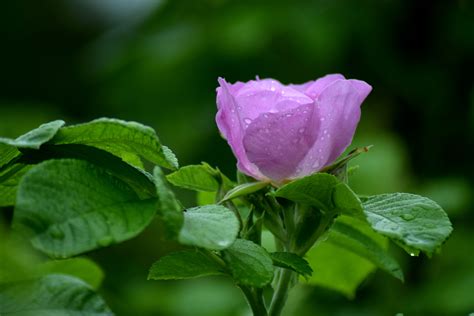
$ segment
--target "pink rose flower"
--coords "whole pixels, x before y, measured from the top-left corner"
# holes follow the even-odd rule
[[[284,85],[273,79],[252,80],[246,83],[238,82],[230,85],[222,78],[217,79],[220,85],[217,89],[217,110],[216,121],[220,131],[229,144],[238,161],[237,166],[240,171],[259,180],[270,180],[276,183],[280,183],[317,172],[337,159],[351,142],[360,118],[360,106],[373,88],[363,81],[352,79],[348,80],[339,74],[333,74],[299,85]]]

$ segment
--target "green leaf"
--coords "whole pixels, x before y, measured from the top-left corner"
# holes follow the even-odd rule
[[[40,264],[41,261],[37,251],[34,251],[28,243],[13,234],[5,232],[1,224],[0,227],[0,256],[1,260],[0,267],[0,284],[5,283],[11,283],[24,280],[29,280],[37,277],[37,268]]]
[[[335,223],[331,227],[326,242],[328,242],[345,249],[366,259],[385,271],[402,281],[404,280],[403,273],[397,261],[384,249],[383,245],[386,244],[383,237],[376,233],[364,222],[346,217],[342,217],[337,219]]]
[[[180,187],[187,189],[199,191],[205,191],[214,192],[218,190],[219,184],[213,172],[214,170],[204,165],[189,165],[184,167],[183,167],[167,176],[167,180],[174,185]]]
[[[153,264],[149,272],[148,279],[155,280],[186,279],[206,276],[223,274],[222,266],[200,251],[192,250],[186,250],[188,251],[183,251],[172,253],[163,257]]]
[[[140,233],[150,222],[155,214],[157,200],[153,199],[141,200],[133,189],[125,183],[107,172],[103,169],[85,161],[67,159],[63,160],[50,160],[33,167],[22,179],[18,188],[17,199],[14,215],[14,228],[26,232],[34,247],[53,257],[65,258],[129,239]]]
[[[98,289],[100,286],[104,278],[104,274],[102,270],[96,263],[91,260],[87,258],[72,258],[74,259],[57,260],[49,261],[44,263],[39,266],[39,270],[41,275],[52,274],[65,274],[73,276],[78,278],[82,280],[88,284],[94,289]]]
[[[0,171],[2,170],[4,166],[11,162],[14,159],[20,155],[20,151],[15,147],[5,144],[0,142]]]
[[[236,239],[239,231],[239,222],[235,214],[224,206],[216,205],[207,205],[205,206],[190,208],[184,212],[184,222],[178,238],[179,242],[183,244],[200,247],[212,250],[221,250],[230,247]]]
[[[153,176],[147,172],[126,162],[120,157],[118,157],[106,151],[97,148],[84,145],[71,144],[67,145],[55,145],[45,144],[38,150],[24,152],[22,157],[17,161],[20,163],[35,164],[52,159],[78,159],[87,161],[106,170],[131,186],[143,198],[156,196],[156,191]]]
[[[61,127],[66,123],[61,120],[57,120],[44,124],[40,125],[38,128],[34,129],[23,135],[15,139],[0,138],[0,143],[1,143],[19,148],[39,149],[41,145],[47,142],[53,138]]]
[[[376,269],[375,265],[369,261],[347,250],[328,242],[319,242],[305,256],[314,272],[308,280],[309,284],[325,287],[339,292],[350,298],[354,298],[357,287],[366,279],[368,275]]]
[[[331,211],[334,207],[332,199],[333,188],[341,182],[335,177],[331,175],[323,173],[317,173],[312,175],[293,181],[279,188],[275,193],[276,196],[285,198],[295,202],[309,204],[314,206],[324,211]]]
[[[13,165],[0,172],[0,207],[6,206],[10,206],[15,204],[17,188],[22,177],[32,167],[22,164],[13,164]]]
[[[338,183],[334,188],[332,199],[335,206],[338,211],[343,214],[352,216],[360,219],[365,220],[365,216],[363,212],[361,201],[358,197],[346,183]]]
[[[216,192],[197,191],[196,194],[196,202],[198,206],[200,206],[212,204],[216,203]]]
[[[288,199],[294,202],[308,204],[317,208],[325,212],[332,212],[336,211],[343,214],[349,214],[358,217],[363,217],[362,209],[358,198],[350,188],[345,184],[332,175],[324,173],[317,173],[291,182],[283,186],[275,192],[276,196]]]
[[[306,278],[312,275],[313,271],[306,260],[299,256],[293,253],[285,252],[275,252],[270,254],[274,265],[280,267],[292,270],[292,271],[296,272]]]
[[[140,157],[160,166],[170,169],[177,169],[178,167],[176,158],[168,148],[162,146],[154,130],[147,126],[134,122],[128,122],[115,119],[101,118],[88,123],[80,124],[62,128],[56,136],[51,141],[52,144],[80,144],[95,147],[109,152],[120,157],[125,161],[133,163]],[[132,159],[132,155],[137,156]]]
[[[177,236],[182,227],[184,219],[183,212],[182,213],[183,208],[178,201],[175,196],[172,190],[168,187],[166,179],[160,167],[156,166],[154,169],[154,176],[157,196],[158,198],[158,214],[162,219],[166,228],[168,236],[172,238]]]
[[[363,201],[363,207],[368,221],[374,230],[380,234],[386,236],[403,245],[409,251],[417,250],[425,252],[429,257],[443,244],[452,232],[452,226],[446,214],[438,204],[427,198],[416,195],[405,193],[395,193],[393,194],[384,194],[369,197]]]
[[[32,282],[23,282],[0,285],[0,310],[3,316],[13,315],[18,316],[83,315],[105,316],[113,315],[101,297],[100,297],[83,281],[74,277],[60,274],[51,274]]]
[[[224,197],[219,203],[223,203],[230,200],[243,196],[251,194],[260,190],[268,186],[270,182],[252,182],[250,183],[245,183],[238,186],[228,191]]]
[[[234,244],[223,252],[223,257],[229,267],[235,281],[240,284],[258,287],[263,287],[271,282],[273,278],[273,264],[272,259],[266,250],[262,247],[248,240],[242,239],[237,239]]]

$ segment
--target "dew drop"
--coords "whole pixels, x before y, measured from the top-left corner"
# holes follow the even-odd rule
[[[328,132],[326,128],[324,131],[323,129],[323,134],[327,134]]]
[[[112,244],[114,240],[112,236],[105,236],[101,238],[97,241],[98,246],[103,247],[104,247],[108,246]]]
[[[322,149],[320,148],[316,151],[318,151],[318,153],[322,153]]]
[[[313,163],[312,168],[318,168],[320,164],[319,163],[318,161],[317,161]]]
[[[223,240],[218,240],[217,243],[217,245],[221,247],[225,247],[229,246],[229,243],[227,241]]]
[[[325,119],[326,118],[322,117],[321,116],[320,121],[325,121]]]
[[[63,239],[65,235],[64,234],[64,233],[60,228],[56,226],[52,226],[50,229],[50,235],[55,239]]]
[[[253,121],[249,118],[245,118],[244,121],[247,125],[251,123]]]
[[[293,115],[291,114],[286,114],[286,117],[291,117]]]
[[[412,257],[416,256],[415,253],[410,253],[411,258]]]
[[[306,128],[301,128],[297,131],[300,133],[304,133],[305,129]]]
[[[402,213],[401,218],[406,221],[410,221],[415,219],[415,216],[411,214],[407,213],[408,214],[403,214]]]

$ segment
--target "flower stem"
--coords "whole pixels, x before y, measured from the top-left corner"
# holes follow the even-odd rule
[[[240,286],[241,289],[245,296],[254,316],[268,316],[268,315],[262,295],[258,293],[257,293],[251,288],[244,286]]]
[[[269,316],[279,316],[282,311],[287,299],[289,290],[291,286],[292,279],[294,278],[294,272],[288,269],[282,269],[282,270],[279,276],[279,279],[276,285],[275,292],[272,299],[270,306],[269,312]]]

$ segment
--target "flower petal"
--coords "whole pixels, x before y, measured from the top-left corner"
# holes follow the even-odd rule
[[[264,113],[250,123],[245,132],[243,140],[244,147],[249,161],[257,166],[262,174],[271,179],[278,182],[291,177],[298,172],[297,167],[308,151],[312,147],[317,136],[315,132],[318,131],[311,120],[313,116],[314,104],[307,104],[299,107],[276,113]]]
[[[236,110],[236,106],[234,98],[230,92],[234,89],[235,91],[235,85],[228,84],[223,78],[219,78],[218,81],[220,85],[217,89],[217,102],[218,112],[216,116],[216,122],[220,131],[230,146],[237,160],[237,165],[239,170],[248,175],[258,179],[265,179],[254,164],[250,163],[245,153],[242,141],[243,137],[243,130],[239,116]]]
[[[277,81],[272,79],[264,79],[259,81],[251,81],[246,84],[235,95],[236,102],[238,111],[244,127],[245,128],[249,125],[251,121],[255,119],[263,113],[274,113],[296,108],[302,105],[313,103],[313,100],[304,94],[284,85]]]
[[[335,81],[338,80],[345,79],[343,75],[339,74],[329,74],[325,76],[318,79],[314,81],[311,81],[301,85],[289,85],[299,91],[304,93],[312,98],[313,100],[317,98],[325,88]]]
[[[307,175],[317,171],[333,162],[338,157],[339,157],[351,142],[360,118],[360,106],[363,101],[370,91],[370,86],[359,81],[355,83],[351,80],[336,80],[322,91],[316,100],[316,110],[314,114],[320,121],[317,139],[303,160],[300,166],[300,171],[296,176]]]
[[[372,88],[370,85],[363,81],[354,79],[352,79],[348,81],[358,90],[360,97],[361,101],[362,103],[372,90]]]

